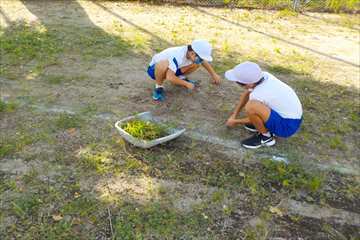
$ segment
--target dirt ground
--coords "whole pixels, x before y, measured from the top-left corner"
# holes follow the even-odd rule
[[[360,81],[360,23],[356,15],[310,13],[305,15],[271,11],[212,8],[98,1],[32,1],[4,0],[0,2],[1,42],[0,100],[8,107],[0,114],[0,176],[2,181],[0,189],[0,238],[7,239],[359,239],[360,215],[359,145],[360,101],[359,95]],[[295,89],[303,103],[304,121],[301,131],[290,139],[279,139],[276,147],[252,151],[242,149],[239,141],[250,134],[241,128],[227,129],[224,124],[242,90],[224,79],[219,87],[212,85],[206,71],[202,69],[190,77],[200,81],[200,89],[192,94],[181,88],[166,84],[167,100],[163,103],[154,103],[151,98],[151,92],[154,84],[145,71],[153,53],[169,46],[186,44],[195,38],[208,39],[214,46],[214,68],[223,76],[224,71],[245,60],[255,61]],[[186,134],[174,141],[148,150],[137,149],[124,142],[114,128],[115,121],[127,116],[149,110],[163,121],[174,123],[187,129]],[[265,165],[264,160],[285,159],[296,167]]]

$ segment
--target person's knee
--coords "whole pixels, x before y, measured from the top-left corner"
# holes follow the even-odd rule
[[[247,114],[248,115],[252,115],[257,113],[257,103],[253,101],[249,101],[245,106],[245,111]]]
[[[254,100],[252,100],[248,102],[245,107],[246,114],[249,116],[253,115],[257,115],[265,122],[269,118],[271,111],[272,110],[261,102]]]
[[[167,70],[169,65],[168,61],[161,61],[155,65],[156,69],[157,72],[160,73],[165,73]]]
[[[173,82],[173,77],[171,77],[175,74],[169,69],[167,69],[165,74],[165,78],[171,82]]]

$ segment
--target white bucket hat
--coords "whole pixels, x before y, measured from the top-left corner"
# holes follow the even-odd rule
[[[194,40],[191,44],[192,49],[194,50],[197,55],[199,55],[199,57],[209,62],[211,62],[213,59],[211,55],[212,49],[212,48],[209,42],[205,40]]]
[[[225,72],[225,76],[229,81],[233,81],[238,82],[244,84],[250,84],[258,82],[263,76],[263,73],[261,69],[258,64],[251,62],[247,61],[240,64],[239,64],[232,69]]]

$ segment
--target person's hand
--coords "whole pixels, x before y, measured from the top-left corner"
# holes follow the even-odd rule
[[[187,82],[188,84],[187,85],[187,89],[190,90],[194,90],[195,89],[195,85],[193,83]]]
[[[221,77],[217,74],[215,74],[212,78],[213,82],[212,80],[212,83],[218,85],[220,84]]]
[[[236,121],[235,116],[231,115],[233,116],[229,116],[231,117],[227,120],[226,125],[226,126],[231,127],[232,127],[236,126]]]

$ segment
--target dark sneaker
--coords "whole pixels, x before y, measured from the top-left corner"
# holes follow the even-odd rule
[[[246,147],[244,148],[254,149],[261,148],[259,147],[266,146],[273,146],[276,142],[275,138],[274,137],[272,133],[270,137],[268,137],[263,135],[259,133],[258,133],[249,138],[242,141],[242,146]]]
[[[154,88],[152,98],[157,101],[161,101],[165,100],[165,92],[163,88],[161,87],[157,88]]]
[[[244,127],[245,129],[251,132],[258,132],[255,126],[251,124],[245,124]]]

